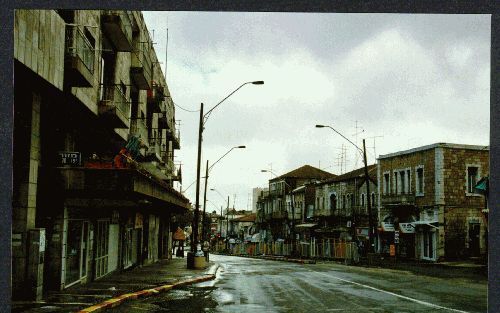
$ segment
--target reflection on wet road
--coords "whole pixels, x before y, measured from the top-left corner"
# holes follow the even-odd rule
[[[476,282],[463,279],[446,279],[424,276],[418,276],[408,272],[384,269],[352,267],[329,263],[308,265],[213,255],[210,259],[221,264],[216,280],[205,282],[175,290],[153,297],[126,303],[112,310],[114,312],[338,312],[486,312],[487,286],[485,282]]]

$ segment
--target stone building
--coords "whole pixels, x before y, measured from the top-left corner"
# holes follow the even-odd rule
[[[305,165],[301,167],[282,175],[269,180],[269,193],[263,193],[263,197],[258,201],[259,205],[259,209],[257,213],[257,219],[262,238],[266,238],[267,240],[290,239],[292,232],[293,225],[299,224],[302,219],[302,209],[295,210],[293,203],[293,198],[292,191],[302,185],[313,182],[330,178],[337,176],[309,165]]]
[[[179,172],[173,163],[175,150],[180,148],[179,133],[176,128],[174,106],[141,12],[131,11],[65,10],[16,10],[14,21],[14,120],[12,262],[12,284],[13,298],[29,297],[39,299],[45,289],[59,290],[100,278],[113,271],[152,262],[169,255],[171,238],[170,215],[188,210],[190,202],[173,188],[173,182],[179,179]]]
[[[369,219],[367,202],[371,200],[372,214],[374,224],[376,220],[376,203],[378,196],[377,192],[376,165],[368,165],[370,188],[370,195],[367,196],[365,175],[363,167],[316,184],[316,203],[312,214],[314,222],[317,224],[315,231],[317,237],[331,238],[347,240],[351,240],[358,239],[363,241],[368,239],[368,235]]]
[[[480,256],[486,252],[486,233],[487,225],[482,211],[485,202],[483,196],[475,193],[474,187],[481,177],[487,176],[489,171],[489,148],[484,146],[439,143],[379,156],[377,171],[380,199],[378,204],[379,232],[379,251],[387,254],[391,244],[395,244],[397,256],[434,261],[469,256]]]

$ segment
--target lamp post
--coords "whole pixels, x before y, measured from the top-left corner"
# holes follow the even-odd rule
[[[350,143],[357,148],[360,153],[362,154],[364,162],[364,168],[365,180],[367,191],[367,206],[369,218],[369,230],[368,234],[370,246],[370,252],[374,252],[374,227],[373,223],[371,203],[370,190],[368,170],[366,152],[365,139],[363,139],[363,149],[360,148],[354,143],[332,127],[327,125],[316,125],[315,128],[329,128],[331,129],[345,139]]]
[[[187,268],[194,268],[194,254],[197,248],[198,240],[198,230],[199,212],[199,208],[200,174],[201,158],[202,136],[205,124],[208,118],[215,108],[217,108],[219,105],[245,85],[249,84],[260,85],[264,84],[264,81],[250,81],[242,84],[228,95],[220,101],[211,109],[207,113],[203,114],[203,103],[201,103],[200,108],[200,117],[199,121],[198,142],[197,157],[196,188],[196,192],[195,209],[193,221],[193,228],[191,250],[188,254],[187,261]]]
[[[292,218],[290,226],[292,239],[292,255],[295,251],[295,233],[294,228],[295,212],[293,195],[292,188],[286,181],[287,180],[283,180],[284,184],[287,186],[288,186],[290,194],[290,201],[292,214]],[[276,177],[278,177],[277,173],[276,175],[272,170],[261,170],[261,172],[268,172],[272,174]]]
[[[206,202],[207,182],[208,182],[209,174],[210,171],[214,166],[216,164],[234,149],[242,149],[247,147],[243,145],[239,145],[241,146],[237,146],[233,147],[223,155],[215,162],[209,167],[208,166],[209,163],[207,159],[206,168],[205,182],[204,191],[204,199],[203,212],[202,233],[202,240],[204,241],[206,240],[205,233],[205,222]]]

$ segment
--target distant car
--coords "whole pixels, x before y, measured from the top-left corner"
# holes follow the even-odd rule
[[[234,244],[236,242],[234,238],[230,238],[229,241],[230,244]]]

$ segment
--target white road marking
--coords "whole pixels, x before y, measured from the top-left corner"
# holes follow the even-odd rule
[[[328,276],[329,278],[333,278],[344,282],[360,286],[365,288],[374,290],[376,291],[385,293],[391,295],[407,300],[427,306],[435,308],[447,310],[455,312],[464,313],[468,313],[470,312],[455,309],[441,306],[427,302],[416,299],[401,295],[388,291],[380,289],[367,285],[351,281],[337,277],[324,274],[322,274]]]

